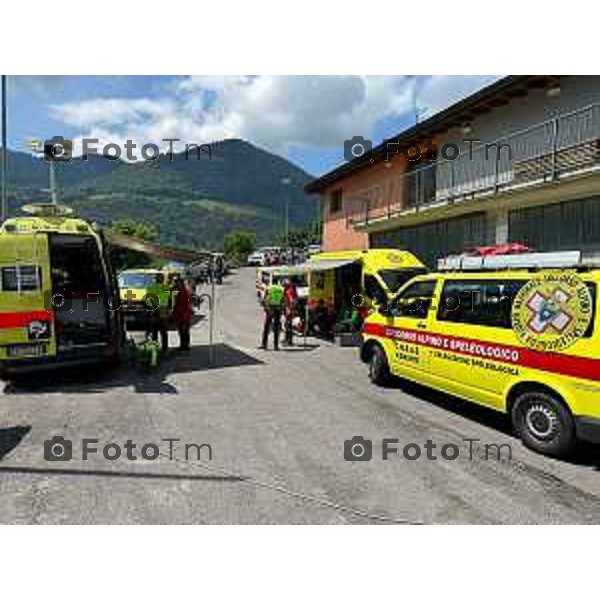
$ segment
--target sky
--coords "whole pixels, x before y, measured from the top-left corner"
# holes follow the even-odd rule
[[[33,138],[46,139],[58,135],[75,140],[75,150],[80,152],[82,138],[99,138],[99,148],[110,142],[121,144],[130,139],[140,147],[146,143],[156,143],[166,151],[169,144],[163,138],[179,138],[182,142],[173,146],[180,151],[185,143],[208,143],[228,138],[242,138],[260,147],[289,159],[312,175],[319,176],[344,162],[344,140],[360,135],[376,144],[413,125],[418,114],[421,120],[496,80],[497,76],[214,76],[8,76],[8,143],[12,150],[28,151],[27,141]]]

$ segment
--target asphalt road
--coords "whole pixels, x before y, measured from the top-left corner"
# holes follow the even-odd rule
[[[400,385],[390,389],[373,388],[355,350],[309,339],[307,347],[265,352],[257,349],[261,315],[255,296],[253,270],[243,269],[219,287],[214,303],[216,349],[211,362],[208,347],[208,319],[203,319],[193,328],[193,351],[188,355],[175,354],[151,374],[127,366],[111,371],[91,370],[8,385],[0,399],[0,521],[6,523],[544,523],[600,523],[600,450],[589,446],[572,462],[553,460],[528,451],[511,434],[504,419],[494,413],[416,386]],[[344,458],[344,441],[358,435],[373,441],[373,460],[348,463]],[[44,460],[44,441],[58,435],[73,441],[73,458],[69,462]],[[381,460],[381,439],[399,438],[400,454]],[[102,456],[102,447],[117,442],[123,451],[120,459],[111,462]],[[156,443],[162,451],[156,460],[144,460],[140,453],[142,444]],[[415,443],[423,447],[420,459],[411,461],[402,456],[402,446]],[[82,461],[82,438],[96,438],[99,451]],[[461,455],[453,461],[442,458],[441,447],[447,443],[457,445]],[[485,444],[511,444],[512,459],[504,447],[500,460],[492,450],[486,459]],[[196,447],[191,447],[186,461],[185,444],[211,444],[212,461],[205,446],[198,461]],[[135,443],[135,461],[126,459],[126,440]],[[430,451],[438,460],[428,460],[424,446],[428,439],[437,446]],[[471,457],[465,438],[476,439]],[[177,438],[171,457],[167,438]]]

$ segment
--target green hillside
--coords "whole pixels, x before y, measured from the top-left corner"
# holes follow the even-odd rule
[[[228,232],[235,229],[247,229],[256,233],[258,242],[265,242],[282,233],[284,228],[286,198],[289,204],[290,226],[302,227],[317,217],[317,201],[304,193],[303,187],[312,177],[285,159],[258,148],[242,140],[225,140],[212,144],[212,161],[203,156],[199,162],[193,154],[186,160],[184,154],[174,155],[172,162],[166,155],[152,162],[125,163],[121,161],[112,162],[94,155],[87,162],[80,159],[60,165],[57,170],[61,201],[71,206],[84,217],[107,225],[119,219],[133,219],[150,223],[157,228],[160,242],[175,245],[197,247],[219,247]],[[47,187],[48,165],[42,160],[12,151],[9,156],[9,177],[10,211],[14,211],[25,202],[49,200]]]

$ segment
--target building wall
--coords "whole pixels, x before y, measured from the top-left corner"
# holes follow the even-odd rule
[[[508,213],[509,231],[509,237],[511,241],[520,241],[540,251],[577,250],[592,253],[600,253],[600,196],[589,197],[553,204],[513,210]],[[600,184],[598,190],[600,194]]]
[[[383,163],[377,163],[367,169],[357,172],[325,189],[322,195],[323,216],[323,235],[322,246],[324,251],[334,251],[356,249],[364,249],[368,247],[368,234],[355,231],[353,224],[355,219],[364,215],[368,203],[371,209],[386,211],[388,203],[394,198],[401,196],[401,191],[398,187],[400,176],[405,171],[405,161],[400,157],[393,157],[390,161]],[[331,196],[337,189],[342,191],[342,209],[336,213],[331,213]]]
[[[546,89],[532,89],[524,96],[511,99],[508,104],[498,107],[469,121],[469,129],[464,131],[462,126],[455,127],[438,137],[438,164],[436,169],[437,189],[437,200],[446,199],[451,189],[454,193],[467,192],[491,187],[497,182],[501,184],[511,180],[515,163],[525,157],[548,154],[552,151],[553,125],[549,120],[600,102],[600,76],[572,76],[559,79],[560,91],[557,95],[549,95]],[[572,121],[568,117],[560,122],[559,141],[568,146],[590,124],[581,119]],[[484,145],[507,137],[513,134],[520,134],[513,139],[509,138],[510,152],[505,148],[499,152],[500,162],[496,165],[496,151],[485,152]],[[454,144],[460,148],[460,157],[456,160],[448,162],[442,160],[441,152],[444,144]]]
[[[496,108],[478,117],[471,122],[471,131],[467,133],[456,127],[439,136],[438,143],[439,151],[444,143],[456,143],[464,152],[468,151],[469,143],[462,141],[466,138],[473,138],[480,139],[484,142],[492,142],[509,134],[523,130],[533,125],[546,121],[563,114],[600,102],[600,76],[574,76],[562,78],[559,82],[561,90],[557,96],[549,96],[544,89],[533,89],[525,96],[512,99],[510,103]]]
[[[436,209],[423,211],[422,222],[403,227],[401,215],[385,231],[371,234],[370,243],[375,246],[418,247],[424,259],[431,260],[445,253],[459,251],[470,245],[529,240],[531,228],[541,227],[541,221],[534,221],[546,215],[543,211],[526,214],[516,209],[525,203],[515,198],[484,209],[474,201],[470,212],[475,218],[457,221],[455,217],[435,218]],[[366,233],[353,231],[353,219],[360,215],[364,219],[366,205],[370,207],[369,215],[371,219],[385,216],[386,211],[398,212],[402,207],[411,181],[420,185],[414,175],[402,177],[406,172],[408,163],[403,157],[396,157],[388,163],[376,163],[364,170],[353,174],[327,189],[323,195],[324,250],[337,250],[368,247],[369,241]],[[507,105],[498,107],[473,119],[468,134],[460,127],[456,127],[435,139],[439,150],[447,143],[458,144],[464,157],[467,153],[469,145],[465,138],[479,139],[484,143],[491,142],[600,101],[600,76],[574,76],[560,78],[560,94],[550,96],[545,89],[533,89],[525,96],[512,99]],[[472,186],[474,178],[481,182],[481,188],[490,189],[490,181],[495,175],[495,165],[490,161],[475,167],[471,165],[461,169],[459,161],[453,161],[452,170],[441,164],[436,167],[436,200],[445,200],[444,190],[450,187],[450,181],[459,186],[463,175],[466,187]],[[534,247],[542,249],[557,249],[576,241],[600,248],[600,233],[577,234],[573,230],[581,226],[574,223],[571,209],[563,208],[561,215],[564,232],[552,242],[552,231],[538,243],[531,242]],[[342,212],[336,215],[329,214],[329,196],[334,189],[342,189],[344,206]],[[547,143],[547,131],[540,126],[539,144]],[[590,203],[585,203],[580,210],[583,219],[592,208]],[[527,134],[527,144],[538,144],[537,134]],[[600,193],[600,178],[596,188],[583,199]],[[568,183],[559,182],[556,190],[567,190]],[[500,167],[509,173],[513,165],[501,163]],[[544,204],[546,199],[536,199],[536,204]],[[553,215],[560,209],[552,209],[546,214]],[[566,127],[572,122],[567,118]],[[559,239],[570,241],[558,243]]]
[[[477,212],[472,214],[433,221],[422,224],[395,228],[390,230],[371,234],[370,239],[370,246],[374,248],[388,247],[409,250],[431,268],[435,267],[437,259],[448,255],[462,252],[466,248],[485,245],[493,243],[493,233],[488,216],[485,212]]]

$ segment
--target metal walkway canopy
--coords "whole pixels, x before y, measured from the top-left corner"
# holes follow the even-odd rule
[[[336,269],[356,262],[360,259],[359,258],[331,259],[326,259],[315,261],[308,261],[295,266],[295,268],[302,270],[304,272],[311,272],[324,271],[332,269]]]
[[[180,262],[189,263],[206,258],[210,258],[212,253],[205,251],[195,251],[168,247],[152,242],[142,240],[138,238],[112,232],[106,232],[107,239],[110,245],[142,253],[153,257]]]

